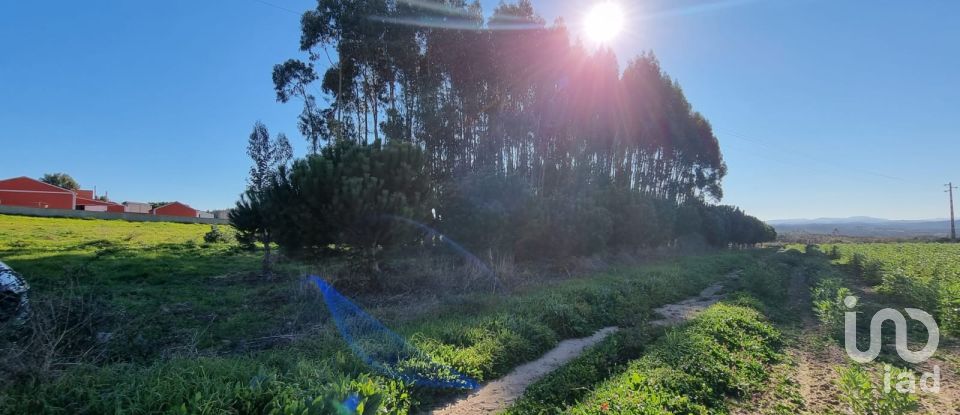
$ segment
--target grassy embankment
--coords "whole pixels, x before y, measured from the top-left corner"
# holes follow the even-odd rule
[[[285,276],[271,282],[254,278],[259,258],[231,244],[202,244],[202,236],[210,227],[192,225],[0,216],[0,257],[27,277],[34,287],[37,306],[82,300],[100,326],[73,335],[95,336],[99,330],[117,334],[94,346],[110,351],[91,362],[52,345],[56,363],[42,371],[24,370],[3,389],[0,406],[7,413],[65,412],[70,413],[130,412],[243,413],[326,413],[352,393],[357,393],[365,413],[376,410],[401,413],[432,398],[434,391],[413,388],[373,373],[351,354],[326,317],[321,298],[301,284],[298,275],[309,267],[285,263]],[[516,365],[540,355],[564,338],[586,335],[603,326],[616,325],[627,328],[641,326],[655,306],[689,297],[728,273],[753,261],[753,252],[690,257],[536,284],[508,293],[437,296],[416,306],[397,304],[372,309],[372,313],[439,360],[482,381],[498,377]],[[278,331],[296,334],[264,347],[233,347]]]

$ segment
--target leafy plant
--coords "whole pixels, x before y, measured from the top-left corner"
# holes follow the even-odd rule
[[[827,332],[838,336],[842,333],[844,326],[845,313],[851,311],[846,305],[845,300],[852,295],[850,290],[843,286],[843,281],[838,278],[824,278],[818,282],[812,289],[812,297],[814,312]]]
[[[885,391],[872,382],[868,373],[859,364],[838,368],[839,378],[837,382],[841,390],[839,397],[848,407],[854,415],[900,415],[913,412],[918,408],[917,398],[914,394],[898,392],[895,388]],[[892,368],[891,377],[895,379],[905,370],[897,368]]]

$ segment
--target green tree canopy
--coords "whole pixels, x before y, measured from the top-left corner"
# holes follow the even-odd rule
[[[522,258],[564,257],[593,254],[608,249],[650,248],[674,244],[682,237],[695,235],[715,246],[746,245],[775,238],[773,230],[734,207],[713,205],[723,198],[722,180],[727,173],[719,142],[707,117],[694,110],[677,81],[666,75],[653,53],[642,53],[621,70],[618,59],[610,49],[588,50],[573,40],[562,20],[550,25],[537,15],[529,0],[502,3],[489,14],[483,12],[478,1],[456,0],[440,2],[318,0],[316,8],[302,14],[300,46],[306,59],[288,59],[274,67],[273,78],[277,101],[303,104],[298,127],[311,146],[311,155],[277,171],[262,203],[269,203],[269,228],[282,248],[293,254],[349,252],[375,258],[380,249],[407,241],[392,217],[428,222],[475,250],[499,251]]]
[[[422,221],[430,215],[429,202],[432,192],[423,152],[418,147],[402,142],[359,144],[348,141],[342,141],[324,148],[322,152],[294,162],[290,169],[281,169],[266,197],[271,206],[268,214],[276,241],[291,254],[321,254],[329,251],[332,245],[341,245],[362,256],[367,263],[376,269],[379,250],[400,243],[400,238],[410,227],[404,220]]]
[[[64,173],[46,173],[40,179],[40,181],[69,190],[78,190],[80,187],[79,183],[68,174]]]
[[[720,201],[725,167],[718,142],[706,117],[694,111],[677,83],[664,73],[652,52],[636,57],[621,73],[616,56],[608,49],[589,51],[573,41],[562,21],[549,26],[536,13],[528,0],[500,4],[486,20],[478,2],[450,1],[431,7],[400,0],[369,1],[319,0],[315,9],[303,13],[300,48],[309,54],[306,60],[290,59],[275,66],[273,74],[277,100],[303,102],[300,129],[315,151],[329,142],[348,140],[363,144],[379,140],[411,142],[422,148],[433,180],[457,180],[465,174],[494,172],[524,178],[544,198],[588,174],[597,179],[679,204],[689,199]],[[322,74],[315,71],[321,65],[328,68]]]

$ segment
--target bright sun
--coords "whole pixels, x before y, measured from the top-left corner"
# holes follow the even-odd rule
[[[586,16],[584,23],[584,27],[586,35],[595,42],[604,43],[611,41],[623,28],[624,22],[623,10],[617,3],[610,1],[605,1],[596,4],[590,9]]]

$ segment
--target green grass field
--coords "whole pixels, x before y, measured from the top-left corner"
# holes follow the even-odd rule
[[[351,391],[359,392],[367,406],[398,413],[436,398],[435,392],[415,389],[372,373],[351,354],[327,318],[322,298],[299,283],[305,266],[294,263],[281,264],[281,277],[268,282],[256,276],[260,257],[240,250],[232,243],[207,245],[200,241],[208,226],[174,224],[0,216],[0,258],[23,274],[34,287],[34,299],[38,304],[83,297],[96,304],[96,312],[105,315],[103,330],[119,332],[108,345],[108,359],[91,362],[64,360],[42,375],[27,373],[5,389],[1,406],[12,413],[60,412],[103,413],[121,408],[124,412],[143,413],[182,411],[193,413],[300,411],[326,414],[332,396],[342,400]],[[562,339],[586,335],[605,325],[637,326],[647,319],[654,307],[689,296],[750,261],[754,253],[732,253],[668,260],[649,265],[538,283],[509,293],[449,293],[432,299],[430,306],[382,305],[371,312],[437,359],[481,381],[497,378],[519,364],[537,357]],[[282,341],[268,340],[280,334]]]
[[[260,263],[259,255],[241,250],[235,243],[204,244],[203,235],[211,229],[209,225],[125,221],[40,218],[0,215],[0,259],[27,277],[37,299],[59,296],[89,296],[104,304],[105,312],[138,329],[142,353],[151,354],[178,343],[177,339],[190,339],[200,347],[222,344],[238,337],[238,333],[268,332],[270,325],[279,323],[274,314],[255,311],[257,304],[270,303],[278,288],[270,285],[238,282],[251,280]],[[230,227],[220,227],[232,238]]]
[[[209,413],[339,414],[338,403],[355,394],[361,404],[358,413],[414,413],[451,397],[451,392],[420,388],[380,375],[358,359],[337,332],[316,289],[302,283],[304,274],[325,267],[281,259],[276,279],[259,277],[260,255],[240,249],[234,242],[207,244],[202,241],[210,226],[177,224],[0,216],[0,259],[22,273],[32,285],[36,319],[49,322],[36,328],[80,340],[55,343],[29,343],[32,349],[0,361],[5,374],[0,392],[0,413]],[[517,274],[530,280],[494,294],[486,289],[461,290],[423,288],[398,295],[362,295],[354,300],[434,359],[482,382],[498,378],[520,364],[536,359],[564,339],[587,336],[602,327],[619,326],[621,331],[534,383],[507,414],[605,414],[732,413],[731,408],[749,408],[746,413],[795,413],[805,406],[785,350],[800,329],[797,306],[820,308],[823,328],[843,313],[835,299],[843,285],[873,279],[882,293],[929,292],[934,285],[936,296],[918,296],[941,306],[952,298],[941,288],[955,286],[954,245],[839,245],[833,262],[818,252],[750,250],[671,258],[562,277],[536,277],[529,272]],[[727,287],[728,298],[687,324],[663,330],[647,326],[655,307],[691,297],[736,269],[739,277]],[[796,275],[813,275],[813,301],[799,302],[788,288]],[[765,395],[783,401],[762,412],[752,398]],[[430,278],[456,278],[456,273],[437,272],[417,284],[430,284]],[[108,332],[106,341],[90,340]]]

